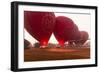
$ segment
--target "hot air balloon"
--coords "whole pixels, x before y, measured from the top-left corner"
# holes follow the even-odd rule
[[[24,25],[25,28],[30,34],[31,35],[37,40],[40,42],[41,46],[46,46],[48,43],[48,41],[53,31],[55,24],[55,16],[53,12],[43,12],[29,11],[24,11],[24,23],[25,27]]]
[[[82,45],[87,41],[89,36],[87,32],[85,31],[80,31],[80,37],[76,42],[75,40],[75,44],[81,44]]]
[[[80,37],[80,32],[77,25],[75,23],[74,25],[74,29],[73,27],[74,31],[70,34],[73,36],[73,39],[68,41],[68,44],[71,45],[75,45],[74,42],[75,41],[77,41]],[[73,33],[74,33],[74,34],[73,35]]]
[[[78,29],[74,23],[73,20],[67,17],[63,16],[60,16],[56,17],[56,22],[54,30],[54,34],[60,45],[65,45],[63,44],[67,41],[74,40],[76,38],[75,35],[78,30]]]

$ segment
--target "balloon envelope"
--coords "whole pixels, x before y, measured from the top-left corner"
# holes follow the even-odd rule
[[[41,45],[47,45],[49,39],[53,31],[55,23],[55,16],[53,12],[38,12],[28,11],[24,11],[24,20],[25,28],[35,39],[39,41]]]
[[[82,44],[82,45],[87,41],[89,36],[87,32],[85,31],[80,31],[80,37],[76,42],[75,40],[75,44]]]
[[[76,26],[73,21],[73,20],[67,17],[63,16],[60,16],[56,17],[56,24],[54,30],[54,34],[60,45],[61,43],[61,45],[64,44],[65,41],[74,40],[75,38],[76,32],[78,31],[78,27],[76,27]]]

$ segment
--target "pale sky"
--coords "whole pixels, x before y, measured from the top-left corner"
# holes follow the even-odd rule
[[[65,16],[71,18],[78,27],[80,31],[87,31],[89,35],[89,39],[90,38],[90,34],[91,28],[90,30],[91,22],[91,15],[89,14],[76,14],[62,13],[55,13],[56,17],[59,16]],[[26,37],[24,38],[28,40],[32,43],[34,43],[38,41],[36,40],[25,30],[24,29],[25,33],[24,36]],[[50,43],[58,43],[53,34],[52,34],[49,40]]]

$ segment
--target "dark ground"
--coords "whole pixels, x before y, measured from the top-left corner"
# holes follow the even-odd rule
[[[24,52],[24,60],[25,62],[32,61],[40,61],[55,60],[64,60],[79,59],[89,59],[90,57],[90,48],[32,48],[30,49],[25,49]]]

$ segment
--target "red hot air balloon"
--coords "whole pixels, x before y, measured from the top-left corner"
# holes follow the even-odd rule
[[[87,32],[85,31],[80,31],[80,37],[76,42],[75,40],[75,44],[81,44],[82,45],[87,41],[89,36]]]
[[[59,16],[57,17],[56,18],[56,24],[54,30],[54,34],[60,45],[64,45],[65,41],[74,40],[75,38],[74,34],[75,36],[77,29],[75,26],[73,21],[71,21],[73,20],[69,18],[64,16]]]
[[[70,45],[74,45],[74,42],[78,40],[80,37],[80,32],[77,25],[75,23],[74,25],[74,29],[73,27],[74,31],[70,34],[72,34],[73,37],[74,35],[73,40],[69,40],[68,43]],[[74,34],[73,35],[73,33],[74,33]]]
[[[73,37],[71,40],[72,41],[78,40],[80,37],[80,32],[77,25],[75,23],[74,25],[74,29],[73,27],[72,33],[69,34]]]
[[[48,41],[53,31],[55,24],[55,16],[53,12],[38,12],[28,11],[24,11],[24,20],[25,28],[34,38],[40,42],[41,46],[46,46],[48,43]]]

